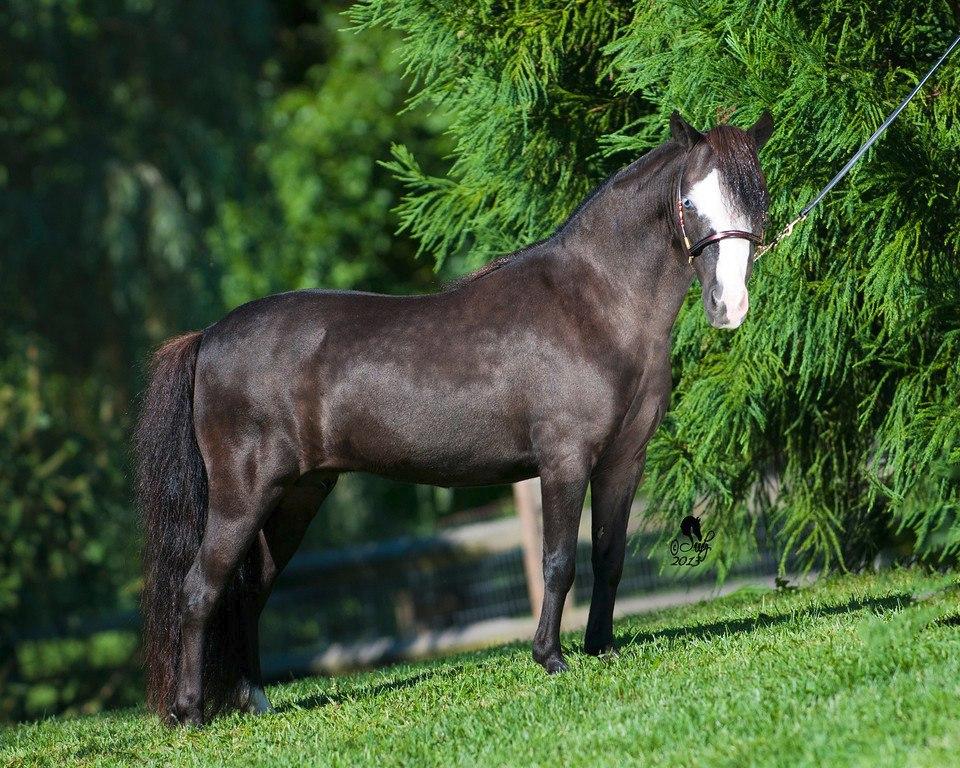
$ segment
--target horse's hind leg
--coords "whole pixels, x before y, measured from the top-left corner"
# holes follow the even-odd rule
[[[613,615],[615,599],[623,568],[627,536],[627,526],[631,507],[643,468],[643,454],[638,458],[595,471],[591,484],[592,500],[592,562],[594,577],[593,591],[585,636],[584,649],[588,654],[597,655],[613,652]]]
[[[264,692],[260,667],[259,638],[259,619],[275,582],[299,546],[308,527],[320,506],[335,485],[336,477],[314,478],[308,475],[285,492],[257,535],[257,543],[261,568],[257,599],[244,605],[243,628],[245,660],[240,705],[249,712],[257,714],[271,711],[271,705]]]
[[[231,467],[215,466],[209,477],[207,520],[199,551],[183,583],[181,600],[182,612],[178,689],[172,714],[177,723],[195,725],[202,724],[204,708],[204,646],[211,616],[223,595],[225,588],[248,551],[267,516],[280,498],[282,487],[272,479],[259,478],[259,482],[243,482],[243,472]]]

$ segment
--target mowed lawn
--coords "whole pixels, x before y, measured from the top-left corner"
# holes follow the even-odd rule
[[[53,720],[0,730],[0,765],[279,765],[684,766],[960,766],[960,590],[957,577],[909,571],[831,578],[799,590],[746,590],[712,602],[625,619],[616,625],[622,653],[614,660],[597,659],[581,654],[579,635],[565,638],[571,671],[551,679],[532,663],[527,645],[517,644],[441,660],[334,679],[305,679],[269,689],[277,713],[258,718],[236,715],[220,719],[202,730],[169,730],[140,710],[67,720]]]

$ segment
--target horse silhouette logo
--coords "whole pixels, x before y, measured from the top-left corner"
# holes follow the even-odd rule
[[[681,522],[680,530],[682,535],[687,536],[693,542],[695,541],[700,542],[703,538],[699,518],[692,515],[687,515]]]
[[[670,552],[673,558],[672,565],[694,567],[704,562],[711,548],[710,542],[715,538],[715,532],[709,529],[705,534],[702,530],[700,518],[693,515],[687,515],[681,522],[679,535],[670,542]]]

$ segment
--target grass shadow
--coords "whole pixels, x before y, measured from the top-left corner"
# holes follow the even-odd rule
[[[474,650],[461,651],[451,655],[432,659],[435,666],[408,676],[373,684],[369,683],[341,690],[334,693],[320,693],[308,695],[294,701],[275,706],[276,712],[283,712],[298,708],[309,709],[338,704],[348,700],[369,699],[390,691],[411,688],[438,675],[454,674],[462,671],[466,664],[473,666],[500,663],[503,656],[513,654],[519,649],[527,648],[530,643],[523,641],[513,641],[502,645]],[[398,658],[379,669],[382,674],[389,674],[389,670],[397,664],[411,663]],[[309,676],[304,674],[301,679]]]
[[[726,635],[748,633],[764,627],[779,625],[803,616],[830,616],[869,610],[876,614],[904,608],[917,602],[912,594],[904,592],[884,597],[851,600],[830,605],[817,605],[794,611],[775,614],[760,613],[752,617],[629,634],[621,633],[616,636],[616,645],[621,649],[662,639],[707,639]],[[333,692],[312,694],[278,706],[278,712],[334,706],[353,700],[371,699],[388,692],[409,689],[438,676],[457,674],[468,664],[500,663],[502,656],[527,648],[529,644],[522,641],[515,641],[501,646],[455,655],[467,657],[464,661],[444,664],[403,677],[376,683],[371,683]],[[960,617],[948,617],[947,622],[951,624],[958,621]]]
[[[933,623],[938,626],[953,627],[960,627],[960,614],[954,614],[937,619]]]
[[[616,636],[616,645],[621,648],[648,643],[660,639],[670,640],[687,638],[704,639],[733,634],[748,633],[764,627],[779,625],[803,616],[827,616],[851,613],[867,609],[877,614],[910,606],[916,602],[914,596],[908,593],[900,593],[881,598],[854,599],[832,605],[810,607],[789,613],[771,614],[760,613],[754,617],[721,621],[687,627],[669,628],[630,635],[622,634]]]
[[[298,709],[313,709],[333,705],[338,705],[348,701],[374,698],[391,691],[408,689],[439,675],[453,674],[463,669],[463,663],[452,666],[440,666],[408,676],[369,685],[365,685],[338,691],[334,693],[322,693],[312,694],[276,707],[276,712],[282,712]]]

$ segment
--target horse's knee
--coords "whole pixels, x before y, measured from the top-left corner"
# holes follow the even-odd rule
[[[546,589],[555,592],[567,592],[573,584],[575,573],[575,553],[563,552],[557,552],[544,555],[544,581]]]

